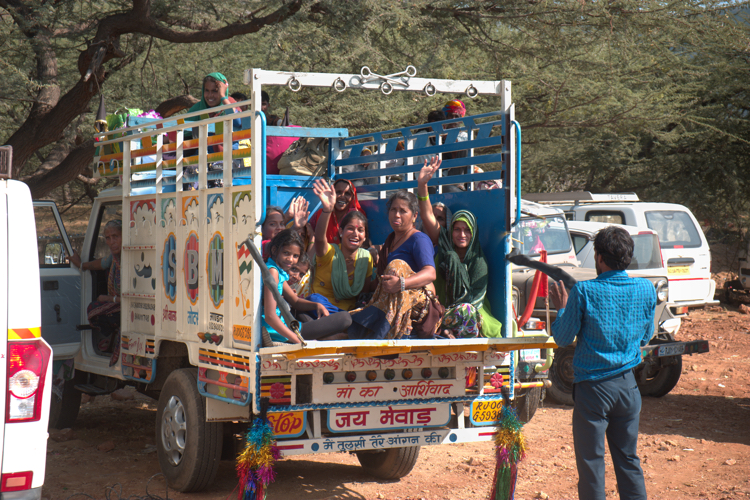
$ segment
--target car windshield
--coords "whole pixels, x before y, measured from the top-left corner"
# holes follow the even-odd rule
[[[514,245],[520,245],[519,251],[524,254],[539,254],[541,250],[546,250],[548,254],[554,254],[568,252],[571,250],[571,240],[563,216],[553,216],[544,218],[525,218],[521,220],[519,224],[513,231]]]
[[[659,239],[656,234],[649,233],[645,234],[631,235],[634,242],[634,248],[633,257],[630,264],[627,269],[632,270],[636,270],[655,269],[663,267],[659,243]]]
[[[657,232],[659,237],[662,248],[672,249],[675,248],[692,248],[701,246],[701,242],[699,234],[691,218],[688,213],[681,211],[654,211],[645,213],[646,221],[649,228]]]

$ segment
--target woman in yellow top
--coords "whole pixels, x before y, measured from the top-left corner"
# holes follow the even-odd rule
[[[377,283],[371,279],[373,267],[373,260],[370,252],[362,247],[368,236],[367,218],[360,211],[351,211],[342,220],[339,225],[340,244],[329,244],[326,237],[326,229],[336,202],[336,192],[326,180],[317,179],[312,189],[322,202],[321,214],[316,229],[314,246],[315,250],[314,274],[312,280],[312,294],[307,300],[321,303],[332,313],[354,309],[358,298],[361,294],[370,292],[375,289]]]

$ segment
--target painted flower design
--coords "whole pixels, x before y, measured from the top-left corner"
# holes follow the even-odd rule
[[[285,393],[285,387],[283,383],[277,382],[272,384],[270,388],[270,394],[273,399],[280,399],[284,397]]]
[[[500,373],[496,373],[491,377],[490,382],[490,384],[496,389],[500,388],[502,386],[504,378],[502,374]]]

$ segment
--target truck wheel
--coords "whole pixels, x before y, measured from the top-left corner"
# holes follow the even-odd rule
[[[547,389],[547,395],[557,402],[561,404],[572,406],[574,405],[572,394],[574,378],[573,363],[573,359],[575,350],[573,346],[561,348],[555,349],[553,362],[549,372],[549,378],[552,386]]]
[[[671,356],[663,359],[659,367],[650,367],[646,365],[635,370],[635,375],[641,396],[661,397],[669,393],[676,385],[680,378],[682,370],[682,356]],[[645,383],[642,378],[642,370],[647,370]]]
[[[193,492],[202,490],[212,482],[217,472],[221,456],[223,439],[221,423],[209,423],[205,421],[205,401],[197,389],[197,369],[192,368],[174,370],[168,377],[161,391],[158,403],[156,421],[156,442],[160,467],[166,478],[170,487],[181,492]]]
[[[419,446],[412,447],[391,448],[380,451],[368,451],[356,453],[358,460],[366,472],[378,478],[389,480],[399,479],[409,474],[417,462],[420,450]]]
[[[528,423],[533,417],[540,404],[542,393],[542,387],[531,387],[533,388],[523,389],[516,392],[516,396],[512,402],[512,407],[516,410],[519,420],[524,423]]]
[[[75,388],[76,378],[64,382],[62,394],[62,399],[53,393],[51,394],[50,405],[49,429],[62,429],[72,427],[76,420],[79,412],[82,397],[82,393]]]

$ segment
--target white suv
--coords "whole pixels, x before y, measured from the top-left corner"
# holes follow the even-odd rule
[[[681,314],[689,307],[704,306],[708,304],[718,304],[718,300],[714,300],[715,283],[711,276],[711,257],[708,243],[698,222],[688,208],[678,204],[641,202],[634,193],[594,194],[587,192],[571,192],[567,193],[545,193],[524,195],[526,199],[554,206],[563,210],[570,221],[586,221],[628,225],[652,229],[659,235],[663,264],[668,270],[670,294],[670,302],[675,304],[673,312]]]
[[[41,337],[41,319],[39,273],[35,224],[30,191],[26,184],[7,178],[9,159],[8,148],[2,147],[0,151],[0,367],[0,458],[0,500],[40,500],[45,475],[47,436],[52,378],[51,348]]]

